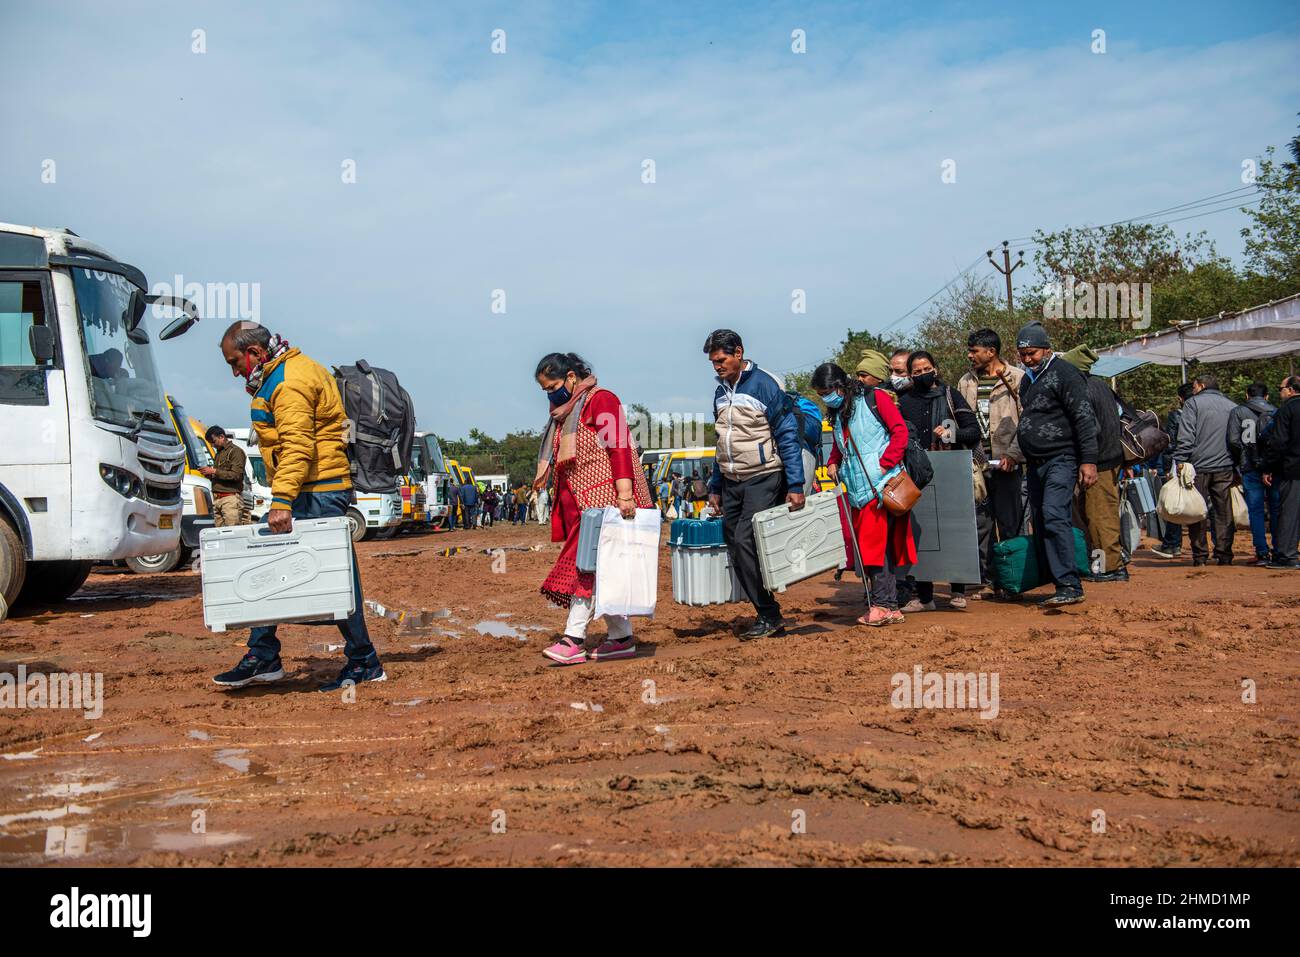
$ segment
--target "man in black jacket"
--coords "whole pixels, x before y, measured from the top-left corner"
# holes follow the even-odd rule
[[[1061,359],[1076,367],[1084,377],[1097,431],[1097,482],[1090,487],[1081,489],[1075,501],[1077,525],[1085,531],[1090,549],[1091,571],[1084,577],[1090,582],[1129,581],[1129,573],[1125,565],[1121,543],[1119,478],[1124,459],[1118,399],[1104,379],[1090,373],[1098,355],[1084,344],[1060,355]]]
[[[1029,500],[1040,569],[1049,573],[1056,587],[1055,594],[1040,603],[1045,607],[1058,607],[1083,601],[1083,591],[1075,556],[1072,508],[1076,485],[1090,488],[1097,480],[1097,427],[1082,374],[1074,367],[1054,354],[1047,331],[1036,321],[1022,328],[1017,336],[1018,356],[1027,373],[1020,390],[1022,410],[1017,432],[1018,444],[1027,461]]]
[[[1281,404],[1264,434],[1266,483],[1279,488],[1279,517],[1273,544],[1273,559],[1267,567],[1273,569],[1300,569],[1300,554],[1297,547],[1300,542],[1300,376],[1290,375],[1282,381],[1280,390]]]
[[[1247,387],[1246,402],[1235,407],[1229,415],[1227,443],[1232,460],[1240,476],[1242,492],[1249,512],[1252,537],[1256,557],[1250,564],[1257,566],[1267,565],[1271,558],[1266,529],[1270,530],[1276,540],[1277,534],[1279,499],[1279,486],[1265,486],[1260,468],[1261,462],[1259,438],[1264,433],[1277,409],[1267,401],[1268,389],[1264,382],[1255,382]]]

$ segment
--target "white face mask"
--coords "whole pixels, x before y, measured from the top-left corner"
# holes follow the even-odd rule
[[[890,378],[890,383],[896,392],[901,392],[911,388],[912,384],[912,380],[907,375],[893,374]]]

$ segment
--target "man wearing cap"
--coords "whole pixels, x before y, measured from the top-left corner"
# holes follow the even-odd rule
[[[1058,361],[1046,329],[1038,321],[1022,327],[1017,336],[1018,355],[1026,373],[1020,389],[1022,411],[1017,430],[1017,443],[1027,462],[1029,499],[1040,570],[1050,574],[1056,592],[1039,604],[1051,608],[1082,602],[1084,596],[1080,574],[1076,564],[1072,516],[1076,485],[1088,490],[1097,480],[1097,426],[1082,373],[1066,361]]]
[[[1124,452],[1121,439],[1120,401],[1104,379],[1090,373],[1099,356],[1089,346],[1081,345],[1060,355],[1060,359],[1074,366],[1083,375],[1097,428],[1097,482],[1090,487],[1082,489],[1075,502],[1077,525],[1086,532],[1091,558],[1089,573],[1085,577],[1090,582],[1124,582],[1130,580],[1121,542],[1122,532],[1120,516],[1120,473],[1124,463]]]

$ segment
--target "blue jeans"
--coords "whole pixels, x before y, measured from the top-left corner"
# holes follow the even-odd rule
[[[370,639],[364,616],[364,607],[357,560],[354,549],[353,559],[354,569],[353,574],[354,612],[346,619],[336,623],[345,641],[345,653],[350,663],[374,666],[380,662]],[[291,510],[294,518],[343,517],[350,505],[352,494],[350,490],[323,492],[303,492],[293,501]],[[277,636],[277,625],[255,627],[251,630],[248,646],[251,652],[264,660],[273,660],[279,656],[281,644]]]
[[[1073,503],[1078,471],[1078,466],[1073,456],[1062,456],[1031,464],[1028,470],[1028,488],[1034,532],[1034,541],[1039,560],[1040,573],[1046,572],[1058,589],[1081,590],[1081,581],[1075,558],[1075,543],[1073,523]]]
[[[1254,548],[1257,557],[1266,558],[1271,557],[1266,534],[1266,514],[1267,516],[1267,527],[1272,533],[1275,547],[1278,539],[1279,503],[1279,482],[1275,481],[1273,487],[1266,487],[1259,472],[1255,471],[1242,471],[1241,475],[1243,495],[1248,508]]]

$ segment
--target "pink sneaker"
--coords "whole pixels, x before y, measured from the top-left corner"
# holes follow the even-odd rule
[[[583,663],[587,662],[587,656],[581,644],[574,644],[571,639],[565,637],[543,651],[543,655],[562,665],[570,665]]]
[[[608,638],[592,651],[590,656],[592,660],[611,660],[635,657],[637,647],[634,638],[630,637],[623,640]]]
[[[876,627],[905,622],[905,616],[898,610],[884,608],[880,606],[873,606],[868,615],[861,617],[856,621],[860,624]]]

